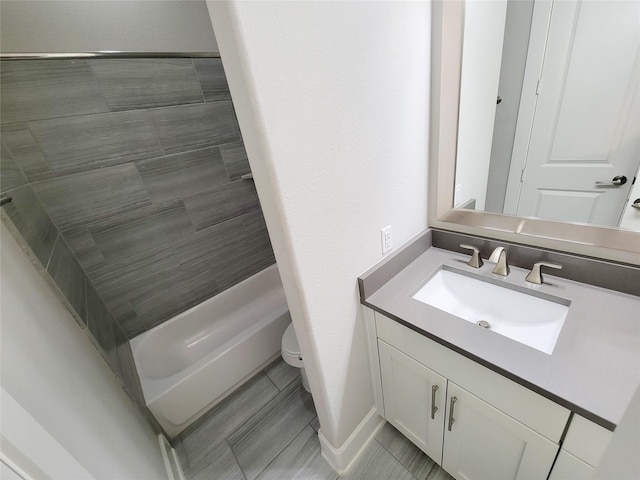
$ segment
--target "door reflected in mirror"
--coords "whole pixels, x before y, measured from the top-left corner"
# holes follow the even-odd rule
[[[634,183],[640,164],[640,3],[634,0],[550,1],[546,0],[490,1],[466,1],[455,186],[455,207],[567,222],[578,222],[640,231],[640,181]]]

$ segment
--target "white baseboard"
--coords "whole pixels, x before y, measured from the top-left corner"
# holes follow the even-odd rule
[[[184,474],[176,452],[163,434],[159,434],[158,437],[161,451],[167,475],[168,480],[185,480]]]
[[[378,431],[384,424],[384,419],[378,415],[376,408],[373,407],[340,448],[335,448],[326,438],[323,434],[321,428],[318,434],[321,446],[321,454],[330,465],[339,475],[343,475],[349,472],[351,468],[355,465]]]

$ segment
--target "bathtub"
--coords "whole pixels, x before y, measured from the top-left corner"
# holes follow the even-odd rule
[[[174,437],[280,354],[282,335],[291,321],[277,266],[273,265],[216,296],[132,339],[130,343],[147,406],[169,436]]]

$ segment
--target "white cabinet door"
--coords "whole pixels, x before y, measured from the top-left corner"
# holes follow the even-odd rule
[[[382,341],[379,341],[379,353],[382,378],[385,418],[431,458],[439,464],[441,463],[442,452],[446,389],[447,383],[446,379]]]
[[[593,478],[596,469],[574,456],[564,450],[561,450],[555,463],[552,471],[549,480],[588,480]]]
[[[526,479],[537,480],[547,478],[559,447],[555,444],[509,416],[449,381],[447,395],[443,460],[442,467],[458,480],[497,480]]]

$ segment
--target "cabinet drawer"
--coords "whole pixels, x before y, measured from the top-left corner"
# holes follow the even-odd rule
[[[570,414],[569,410],[467,358],[376,312],[376,327],[378,337],[415,360],[459,385],[463,385],[466,390],[497,408],[555,443],[559,442]]]
[[[572,419],[563,445],[563,449],[592,466],[597,467],[603,454],[612,438],[613,432],[606,429],[578,415],[574,415]]]

